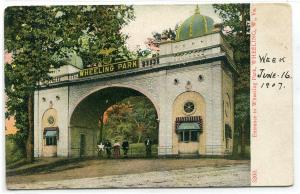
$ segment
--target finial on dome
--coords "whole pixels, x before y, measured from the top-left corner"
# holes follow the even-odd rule
[[[200,14],[200,10],[199,5],[197,5],[195,10],[195,14]]]

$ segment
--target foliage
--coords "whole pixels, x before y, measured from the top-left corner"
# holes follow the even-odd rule
[[[16,126],[19,130],[16,136],[17,143],[22,148],[26,147],[27,157],[28,161],[33,161],[33,93],[37,88],[39,83],[50,79],[48,74],[51,67],[57,67],[66,63],[67,52],[75,52],[82,57],[85,65],[96,62],[99,60],[103,61],[106,56],[106,52],[100,52],[99,48],[103,50],[108,49],[111,47],[116,49],[111,53],[115,58],[107,60],[130,57],[130,54],[124,45],[124,43],[127,37],[120,32],[121,28],[134,18],[132,6],[117,6],[113,5],[109,6],[38,6],[16,7],[8,7],[5,11],[5,30],[4,34],[5,38],[5,51],[13,54],[13,63],[5,65],[5,91],[8,97],[6,116],[15,116],[16,122]]]
[[[176,36],[176,31],[178,27],[178,25],[176,25],[173,30],[172,28],[171,28],[163,30],[161,33],[157,32],[153,32],[152,35],[153,36],[146,39],[145,43],[148,49],[144,49],[138,48],[137,52],[137,56],[141,58],[149,57],[150,55],[152,58],[151,54],[153,55],[157,55],[159,50],[159,43],[163,41],[170,40],[175,40]]]
[[[127,60],[131,58],[131,54],[125,46],[125,42],[128,37],[121,33],[121,29],[126,25],[134,18],[134,14],[132,6],[118,5],[96,6],[89,5],[91,6],[64,6],[54,7],[60,13],[58,18],[59,24],[57,31],[60,35],[65,32],[61,30],[67,29],[66,33],[63,37],[62,41],[65,46],[75,51],[83,60],[84,66],[96,63],[100,61],[104,63],[109,62],[114,62],[120,60]]]
[[[158,128],[156,111],[153,105],[146,97],[140,96],[133,96],[125,99],[113,106],[107,110],[108,120],[104,127],[105,138],[115,141],[116,140],[120,142],[126,139],[133,143],[139,143],[143,141],[149,135],[153,141],[156,142],[158,141]]]
[[[13,135],[6,135],[5,140],[5,146],[6,156],[5,154],[6,164],[9,165],[10,165],[16,162],[20,161],[24,158],[24,154],[23,153],[16,144],[14,140],[14,139]]]
[[[249,53],[250,45],[249,47],[250,41],[250,4],[214,4],[213,6],[217,14],[222,18],[223,22],[223,30],[226,39],[229,44],[234,48],[235,54],[235,62],[239,65],[249,65],[249,61],[250,57]]]
[[[120,142],[121,140],[129,138],[131,134],[131,129],[133,128],[133,124],[129,122],[128,121],[129,116],[132,112],[132,106],[129,104],[121,103],[117,103],[119,104],[114,105],[107,110],[108,121],[107,122],[104,126],[105,126],[105,130],[104,128],[106,138],[109,139]]]
[[[176,32],[179,26],[177,24],[174,28],[174,29],[171,28],[163,30],[161,33],[157,32],[153,32],[152,34],[154,39],[156,42],[160,42],[164,40],[175,40],[176,36]]]
[[[23,137],[26,138],[26,147],[27,157],[29,161],[32,161],[33,135],[33,93],[40,81],[44,81],[49,79],[48,73],[51,65],[56,64],[52,57],[53,54],[58,51],[60,44],[56,42],[57,38],[53,33],[55,26],[55,13],[47,7],[8,7],[5,12],[5,50],[8,52],[13,53],[13,60],[11,64],[5,64],[5,91],[8,97],[6,105],[7,107],[7,115],[14,115],[16,120],[16,127],[20,129],[17,135],[18,145],[22,145],[22,141]]]
[[[138,48],[136,52],[139,59],[140,58],[144,58],[151,55],[151,50],[147,48],[148,49],[144,49]]]

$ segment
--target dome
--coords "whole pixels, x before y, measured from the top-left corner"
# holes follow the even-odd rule
[[[194,14],[188,18],[181,24],[177,30],[176,35],[176,40],[179,41],[193,38],[201,36],[208,33],[212,32],[214,23],[213,19],[207,16],[201,15],[200,12],[198,5],[197,7]]]
[[[80,69],[83,69],[83,62],[80,56],[77,55],[76,52],[70,52],[66,55],[68,55],[67,62],[67,63],[76,67]]]
[[[67,55],[64,57],[62,57],[57,54],[57,53],[52,56],[53,57],[51,58],[57,62],[61,61],[65,61],[68,64],[76,67],[80,69],[83,69],[83,63],[82,59],[79,55],[78,56],[76,52],[66,48],[63,48],[62,51]]]

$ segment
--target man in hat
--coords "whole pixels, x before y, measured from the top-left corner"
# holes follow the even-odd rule
[[[129,143],[129,142],[125,139],[122,144],[123,154],[124,152],[124,157],[127,158],[128,157]]]
[[[106,141],[104,147],[105,145],[106,154],[107,152],[107,157],[110,158],[111,157],[111,153],[112,145],[110,141],[108,140]]]
[[[151,156],[151,151],[152,141],[150,137],[148,135],[144,143],[146,148],[146,155],[149,159]]]

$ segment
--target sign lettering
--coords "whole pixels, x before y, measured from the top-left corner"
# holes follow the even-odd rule
[[[132,61],[127,61],[116,63],[105,65],[101,65],[94,67],[87,68],[82,70],[80,70],[79,75],[80,78],[90,76],[96,75],[109,73],[114,72],[121,71],[138,68],[139,66],[138,60],[130,60]]]

